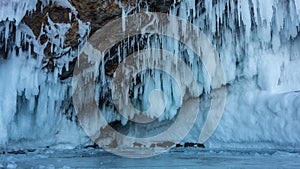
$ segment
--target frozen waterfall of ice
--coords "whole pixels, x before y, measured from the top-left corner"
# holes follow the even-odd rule
[[[205,143],[210,147],[240,147],[255,148],[259,147],[284,148],[299,148],[300,138],[300,91],[300,71],[299,67],[300,61],[300,0],[294,0],[281,1],[277,0],[224,0],[220,1],[206,0],[195,5],[195,1],[183,0],[178,7],[173,8],[170,13],[191,21],[201,28],[217,50],[225,71],[228,94],[224,113],[217,129],[210,139]],[[43,50],[44,46],[40,44],[28,26],[21,22],[26,11],[34,9],[37,1],[11,1],[5,0],[0,2],[0,25],[1,49],[8,49],[8,58],[4,59],[0,56],[0,146],[26,144],[33,146],[58,145],[71,146],[81,145],[89,141],[87,137],[75,121],[74,114],[64,111],[75,111],[68,108],[71,95],[71,79],[60,81],[57,76],[73,57],[77,51],[63,57],[59,60],[53,73],[42,69]],[[204,121],[206,117],[205,112],[209,104],[209,99],[203,97],[200,108],[205,113],[199,115],[195,125],[184,141],[197,142]],[[166,111],[166,116],[160,120],[172,120],[181,101],[176,99],[176,92],[172,90],[172,84],[163,81],[158,84],[166,89],[166,99],[175,101],[168,108],[173,111]],[[203,73],[202,66],[193,64],[194,73],[199,74],[198,79],[203,86],[204,91],[209,97],[209,91],[214,90]],[[45,32],[50,36],[57,34],[62,38],[70,25],[61,23]],[[22,50],[17,51],[12,47],[9,50],[7,46],[19,46],[23,40],[33,44],[34,49]],[[123,125],[128,123],[107,106],[108,119],[112,121],[121,120]],[[166,48],[170,48],[179,53],[176,43],[161,38],[161,44]],[[155,76],[149,76],[144,79],[148,84],[147,89],[155,88]],[[15,20],[16,30],[11,29],[10,22]],[[82,32],[90,30],[82,22]],[[54,35],[51,43],[60,43],[60,39],[56,39]],[[38,54],[37,58],[32,56],[30,50],[34,50]],[[137,85],[134,96],[138,97],[140,90]],[[63,53],[64,49],[56,48],[58,53]],[[12,45],[11,40],[12,34],[16,34]],[[67,119],[66,114],[72,114],[71,120]],[[100,86],[100,91],[106,90],[105,86]],[[148,45],[158,45],[152,41]],[[193,60],[192,54],[188,52],[189,57]],[[162,79],[168,80],[168,76]],[[148,132],[156,132],[148,129]],[[60,4],[65,4],[62,0]],[[0,55],[5,55],[2,51]]]

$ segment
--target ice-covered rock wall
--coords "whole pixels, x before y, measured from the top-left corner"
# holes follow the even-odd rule
[[[56,23],[47,15],[45,17],[48,23],[41,28],[39,35],[35,35],[31,28],[21,20],[27,12],[32,11],[31,6],[36,6],[37,1],[0,1],[6,5],[1,5],[1,12],[0,35],[1,42],[0,47],[0,67],[1,71],[0,96],[0,141],[1,147],[12,145],[25,148],[32,147],[58,146],[65,143],[65,149],[69,146],[76,146],[88,141],[80,127],[77,125],[75,116],[72,105],[71,94],[72,93],[70,79],[63,81],[58,78],[63,69],[68,70],[69,63],[78,55],[78,51],[65,47],[64,43],[66,34],[70,28],[70,24],[66,23]],[[79,36],[78,43],[82,43],[89,31],[89,26],[79,21],[78,32]],[[57,57],[50,59],[44,52],[47,46]],[[66,8],[72,7],[69,3],[56,3]],[[42,7],[47,6],[50,1],[42,1]],[[43,36],[48,41],[42,41]],[[12,16],[7,14],[16,13]]]
[[[173,13],[190,20],[201,28],[216,47],[224,67],[227,81],[228,96],[224,114],[218,128],[212,137],[208,142],[213,146],[226,146],[256,147],[260,146],[264,147],[297,146],[300,140],[299,109],[300,70],[297,65],[300,63],[299,35],[300,7],[299,1],[295,0],[284,1],[272,0],[265,1],[255,0],[246,1],[240,0],[235,0],[213,1],[208,0],[199,2],[195,10],[193,6],[189,6],[190,3],[182,3]],[[190,14],[186,11],[192,11]]]
[[[292,148],[299,147],[300,137],[300,114],[299,109],[300,101],[300,95],[298,91],[300,87],[300,70],[298,66],[300,62],[300,35],[300,2],[296,0],[281,1],[277,0],[225,0],[219,1],[207,0],[201,1],[183,0],[177,6],[173,6],[169,13],[190,21],[201,29],[212,43],[219,55],[226,77],[226,85],[228,92],[225,109],[223,116],[216,131],[206,143],[210,147],[243,147]],[[48,25],[36,36],[29,27],[21,21],[27,10],[35,9],[35,1],[0,1],[8,5],[1,5],[0,22],[0,36],[1,40],[0,49],[0,117],[0,142],[2,146],[19,144],[33,146],[59,145],[64,144],[70,146],[82,145],[89,141],[76,120],[71,97],[71,78],[62,81],[58,78],[63,69],[67,69],[70,62],[78,56],[78,52],[64,46],[65,34],[69,31],[71,25],[67,23],[54,23],[48,16]],[[168,77],[161,76],[164,81],[154,82],[156,76],[146,72],[143,76],[148,85],[132,87],[134,97],[137,105],[147,106],[148,102],[142,99],[141,91],[144,87],[145,93],[157,85],[166,89],[167,95],[174,102],[166,108],[173,111],[166,111],[166,115],[160,119],[156,127],[161,127],[173,119],[180,104],[180,99],[176,100],[176,88],[171,88]],[[198,82],[203,85],[204,93],[200,93],[202,101],[200,106],[202,111],[198,117],[195,125],[184,141],[197,142],[207,112],[211,87],[207,86],[208,80],[203,74],[202,65],[194,64],[195,72],[199,74]],[[150,135],[157,132],[150,127],[138,126],[127,121],[116,114],[114,109],[109,105],[105,108],[109,121],[116,124],[120,120],[123,125],[113,124],[119,128],[126,126],[128,135],[143,137],[146,131]],[[145,46],[158,46],[175,51],[179,49],[186,50],[164,38],[152,37],[145,40],[135,42],[146,42]],[[55,60],[53,72],[45,69],[43,63],[49,63],[43,52],[48,43],[51,47],[51,51],[60,56]],[[85,36],[89,31],[89,26],[78,19],[80,39],[82,44],[87,40]],[[76,16],[76,10],[66,1],[55,0],[55,3],[70,9]],[[110,81],[108,77],[104,83],[100,83],[99,90],[101,94],[108,91],[107,86]],[[42,35],[49,37],[47,44],[39,42]],[[116,50],[116,56],[124,54],[120,45]],[[136,10],[124,8],[123,18],[126,19],[126,10]],[[15,6],[14,13],[5,14]],[[141,127],[142,131],[136,132],[137,127]],[[49,1],[44,0],[42,4],[47,5]],[[186,56],[193,55],[187,51]]]

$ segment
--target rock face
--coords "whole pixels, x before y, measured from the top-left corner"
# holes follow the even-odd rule
[[[86,1],[74,0],[70,0],[70,2],[78,11],[78,17],[82,20],[86,22],[90,22],[92,26],[92,33],[97,30],[108,22],[112,20],[121,16],[122,14],[122,10],[131,11],[129,10],[137,11],[141,11],[146,10],[153,12],[168,12],[170,8],[175,2],[172,0],[157,1],[153,0],[136,0],[122,1],[116,2],[112,0],[92,0]]]
[[[44,60],[45,64],[45,68],[53,72],[56,66],[57,62],[56,60],[60,58],[64,55],[69,54],[73,51],[75,51],[78,49],[78,45],[83,41],[78,39],[83,36],[78,33],[80,20],[76,16],[76,11],[71,9],[66,6],[61,6],[58,4],[52,3],[43,5],[39,0],[35,11],[27,15],[23,18],[23,22],[30,27],[34,34],[38,39],[39,43],[46,46],[44,50],[44,54],[45,58]],[[62,34],[58,32],[54,32],[55,34],[53,35],[53,30],[51,33],[51,27],[55,26],[55,27],[59,24],[65,24],[68,30]],[[71,71],[63,71],[60,76],[64,79],[71,75]],[[70,65],[72,69],[72,63],[77,60],[73,60],[77,58],[73,55],[73,59],[70,60],[71,65]],[[52,38],[60,40],[59,44]]]
[[[117,18],[121,17],[122,13],[122,10],[133,12],[143,11],[168,12],[171,6],[174,5],[174,1],[169,0],[163,1],[153,1],[155,0],[139,1],[134,0],[126,1],[121,1],[117,2],[112,0],[104,1],[106,0],[90,0],[86,1],[74,0],[69,0],[70,4],[66,5],[52,2],[45,4],[38,0],[36,10],[31,13],[29,13],[21,20],[30,27],[34,34],[42,45],[46,45],[44,52],[45,57],[44,62],[45,68],[53,72],[59,61],[55,61],[65,55],[77,50],[79,46],[83,41],[84,37],[91,35],[97,30],[110,21]],[[53,34],[46,34],[51,24],[70,24],[68,31],[64,34],[58,34],[53,38],[63,39],[59,47],[51,41]],[[76,62],[77,56],[73,56],[70,62],[68,70],[65,67],[59,76],[62,80],[72,76],[73,64]],[[87,31],[85,35],[79,34],[79,29],[81,22],[90,25],[90,30],[85,30]],[[56,50],[54,48],[62,48]]]

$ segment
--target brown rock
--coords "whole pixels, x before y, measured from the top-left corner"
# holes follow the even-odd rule
[[[131,12],[136,12],[145,10],[146,6],[148,7],[149,11],[162,12],[168,12],[170,8],[174,1],[172,0],[157,1],[153,0],[148,0],[144,1],[140,0],[129,0],[127,1],[123,0],[118,3],[114,0],[68,0],[76,9],[79,15],[74,14],[71,9],[59,6],[54,3],[50,3],[47,7],[42,7],[42,3],[39,1],[36,8],[37,10],[27,14],[23,19],[23,22],[27,24],[32,30],[36,37],[40,37],[40,43],[43,44],[48,43],[45,48],[44,53],[46,57],[44,61],[50,64],[44,67],[52,71],[56,65],[54,59],[61,57],[59,53],[55,53],[51,52],[51,48],[52,48],[54,44],[49,43],[49,38],[46,34],[42,34],[40,30],[45,30],[46,25],[49,25],[48,20],[48,16],[55,23],[67,23],[71,24],[71,27],[65,36],[65,40],[63,46],[65,49],[71,46],[71,50],[76,50],[80,42],[78,40],[80,36],[78,33],[79,26],[78,19],[86,23],[89,22],[91,25],[91,33],[90,35],[112,20],[121,17],[123,7],[125,10],[132,9],[134,10]],[[74,70],[70,70],[64,75],[61,76],[65,79],[73,74],[69,72]],[[107,72],[113,72],[109,70],[115,70],[110,68]],[[115,65],[114,62],[110,64]],[[72,63],[70,63],[72,68]]]

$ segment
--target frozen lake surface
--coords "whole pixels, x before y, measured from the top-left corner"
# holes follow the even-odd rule
[[[25,152],[19,152],[19,154],[4,154],[0,155],[0,168],[300,168],[300,156],[299,151],[291,151],[269,150],[264,151],[246,150],[227,150],[225,151],[208,149],[188,148],[175,148],[168,152],[154,157],[142,159],[134,159],[117,156],[100,149],[68,150],[51,150],[47,149],[24,153]]]

